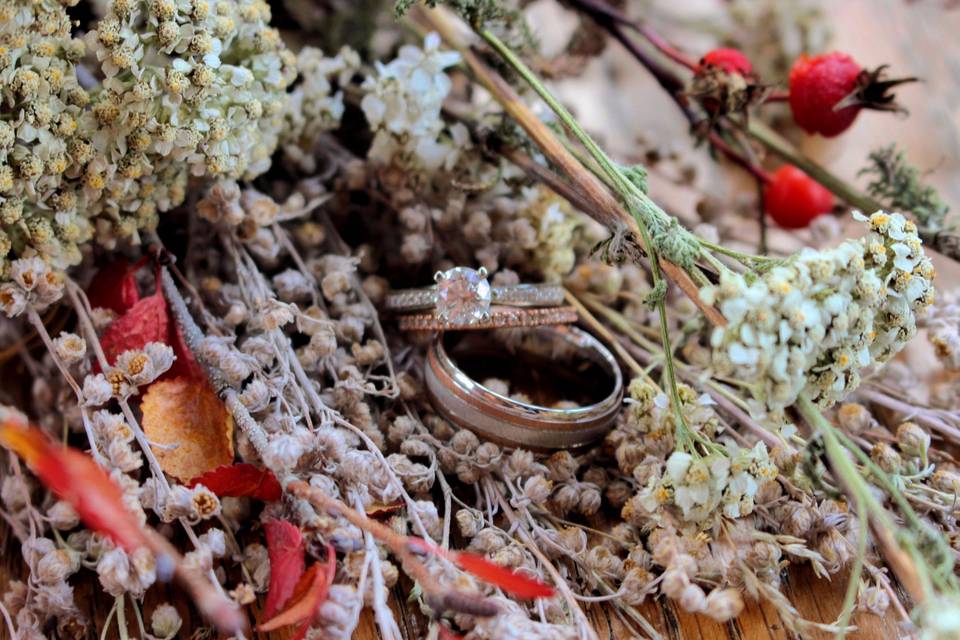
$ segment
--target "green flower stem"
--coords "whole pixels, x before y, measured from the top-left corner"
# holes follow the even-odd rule
[[[740,252],[706,240],[702,238],[699,238],[700,243],[704,246],[715,252],[735,259],[747,266],[751,266],[752,263],[759,262],[774,262],[780,260],[779,258],[762,255],[755,255]]]
[[[884,208],[882,204],[867,195],[862,193],[855,187],[830,172],[825,168],[803,154],[787,140],[771,129],[757,118],[751,118],[746,125],[746,132],[766,148],[797,167],[851,206],[868,215]],[[740,126],[744,126],[742,120],[730,118]]]
[[[805,394],[801,394],[795,405],[802,417],[822,436],[827,456],[837,480],[868,513],[876,535],[876,541],[891,566],[912,597],[918,604],[933,597],[936,592],[926,564],[917,549],[911,533],[896,525],[891,515],[878,501],[848,455],[838,436],[838,431],[822,414],[819,409]],[[905,561],[904,554],[911,556],[912,562]]]
[[[944,559],[935,569],[933,576],[938,585],[942,588],[950,590],[957,589],[956,579],[953,575],[953,551],[940,536],[934,536],[920,518],[907,499],[886,472],[881,468],[864,452],[841,431],[837,430],[836,434],[838,439],[847,449],[851,451],[883,488],[900,509],[905,521],[914,531],[921,541],[925,539],[935,547],[940,556]]]

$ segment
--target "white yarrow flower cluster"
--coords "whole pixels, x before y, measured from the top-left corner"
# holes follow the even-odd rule
[[[320,49],[308,46],[302,49],[297,56],[297,69],[300,81],[289,96],[282,136],[285,154],[293,159],[307,172],[316,169],[313,150],[323,133],[338,128],[345,109],[342,90],[334,90],[334,86],[341,88],[346,86],[361,67],[361,61],[358,53],[345,45],[335,57],[325,57]]]
[[[729,518],[738,518],[752,513],[756,494],[762,484],[777,477],[777,467],[770,461],[765,443],[760,442],[751,449],[742,449],[729,445],[726,453],[716,453],[703,457],[696,457],[684,451],[675,451],[667,460],[664,474],[660,477],[651,477],[646,486],[637,496],[639,504],[651,515],[666,506],[679,507],[683,519],[689,522],[705,522],[720,513]]]
[[[387,64],[376,63],[377,76],[368,78],[364,84],[365,96],[360,104],[375,135],[368,157],[387,163],[397,160],[405,160],[430,171],[443,167],[450,168],[458,157],[458,146],[455,141],[442,139],[444,123],[441,117],[442,104],[451,89],[451,82],[444,70],[460,61],[459,53],[440,50],[441,39],[437,33],[430,33],[425,37],[423,49],[410,45],[402,47],[397,58]]]
[[[706,303],[716,304],[730,325],[716,328],[712,336],[714,366],[719,375],[732,376],[751,385],[754,395],[771,410],[778,411],[794,403],[805,389],[813,400],[826,407],[836,402],[859,385],[863,368],[884,362],[897,353],[916,332],[916,315],[934,301],[934,266],[924,254],[916,225],[897,213],[878,212],[867,218],[857,214],[858,219],[869,220],[870,233],[858,241],[849,240],[834,248],[820,251],[806,249],[757,277],[729,272],[722,273],[719,285],[705,288],[701,293]]]
[[[76,2],[51,0],[9,0],[0,6],[0,211],[0,280],[8,280],[12,261],[36,255],[58,270],[80,263],[80,246],[94,238],[110,249],[120,239],[139,240],[138,231],[157,227],[159,213],[183,203],[190,175],[250,179],[268,169],[283,126],[288,87],[296,76],[294,55],[286,49],[277,30],[269,26],[270,8],[264,0],[116,0],[108,4],[104,16],[83,40],[72,37],[72,25],[64,7]],[[86,55],[98,64],[104,80],[89,91],[78,84],[76,63]]]

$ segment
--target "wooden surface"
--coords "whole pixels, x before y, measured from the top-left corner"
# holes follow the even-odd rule
[[[960,11],[942,12],[942,2],[930,1],[907,3],[896,0],[852,0],[840,3],[827,3],[835,36],[834,46],[851,52],[869,66],[890,62],[899,75],[918,75],[927,80],[922,87],[903,92],[904,102],[912,111],[911,119],[894,121],[888,116],[867,113],[845,137],[832,141],[810,139],[806,148],[844,176],[853,178],[868,151],[878,145],[897,140],[919,166],[935,169],[930,179],[941,188],[948,202],[957,204],[960,185],[952,178],[960,165],[957,125],[960,114],[958,59],[954,33],[960,26]],[[601,120],[618,122],[632,130],[682,140],[686,138],[686,125],[672,107],[640,74],[633,64],[613,53],[621,98],[603,101],[603,107],[578,110],[589,126]],[[735,621],[723,626],[701,616],[684,613],[664,599],[646,602],[643,613],[664,638],[700,639],[729,638],[753,640],[793,638],[771,604],[748,601],[745,612]],[[838,614],[847,582],[843,575],[830,582],[816,579],[809,568],[799,566],[785,576],[785,593],[803,616],[813,621],[832,622]],[[89,638],[97,638],[112,601],[101,590],[93,572],[86,569],[71,579],[77,593],[76,602],[93,622]],[[150,589],[143,609],[146,618],[157,602],[170,601],[176,605],[185,621],[180,638],[214,638],[203,634],[202,622],[195,618],[183,596],[168,586]],[[859,613],[854,620],[860,629],[847,637],[876,639],[903,637],[894,614],[890,611],[884,618]],[[406,639],[425,637],[427,621],[405,606],[408,583],[403,580],[390,601]],[[24,568],[16,539],[0,526],[3,555],[0,561],[0,591],[15,577],[23,577]],[[597,605],[588,610],[601,638],[630,638],[609,607]],[[355,638],[371,640],[379,637],[371,615],[363,613]],[[128,611],[127,620],[131,639],[140,637],[132,611]],[[253,636],[274,639],[289,638],[289,632]],[[0,638],[7,638],[5,626],[0,625]],[[118,638],[115,627],[106,637]],[[806,637],[826,638],[829,634],[814,634]],[[576,95],[564,94],[577,104]]]
[[[748,601],[743,614],[733,622],[721,625],[703,616],[685,613],[666,598],[647,601],[642,608],[643,614],[665,640],[710,640],[728,638],[735,640],[784,640],[800,637],[789,632],[772,604]],[[836,619],[847,583],[845,576],[836,576],[833,581],[818,580],[808,567],[797,567],[784,576],[784,591],[804,618],[829,623]],[[101,590],[94,571],[84,570],[70,579],[76,593],[76,602],[92,623],[87,639],[97,640],[113,601]],[[217,638],[215,634],[204,634],[203,623],[190,608],[186,598],[173,587],[159,584],[148,591],[143,607],[144,617],[149,625],[149,615],[155,605],[166,601],[176,606],[185,621],[179,638]],[[411,584],[402,579],[393,592],[390,603],[405,638],[411,640],[426,637],[427,621],[417,611],[406,606],[406,597]],[[860,612],[853,619],[859,630],[846,636],[852,639],[880,639],[901,637],[895,615],[889,610],[884,618]],[[611,607],[595,605],[588,608],[587,612],[602,640],[622,640],[633,637],[618,620]],[[4,553],[0,561],[0,587],[5,588],[10,579],[23,576],[24,568],[16,539],[4,528],[1,532]],[[380,637],[370,612],[365,610],[354,637],[358,640],[375,640]],[[141,638],[133,612],[128,606],[126,618],[130,638]],[[289,630],[266,634],[255,634],[251,637],[263,640],[287,640],[292,634]],[[250,607],[252,619],[259,618],[262,599]],[[107,638],[119,638],[115,619]],[[815,633],[804,638],[829,639],[829,634]],[[5,628],[0,624],[0,639],[9,640]]]

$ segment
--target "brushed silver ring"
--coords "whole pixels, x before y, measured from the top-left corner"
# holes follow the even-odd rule
[[[525,352],[556,362],[558,366],[600,367],[609,377],[609,392],[596,402],[572,408],[541,406],[513,399],[490,389],[471,377],[460,368],[448,352],[445,342],[451,334],[440,334],[434,339],[428,351],[425,365],[425,381],[428,395],[437,411],[456,426],[469,429],[484,438],[506,446],[520,447],[542,451],[583,447],[603,437],[611,427],[621,406],[623,394],[623,377],[617,361],[607,348],[589,333],[567,325],[505,330],[509,336],[501,350],[511,357],[522,357]],[[479,350],[492,350],[491,339],[470,332],[457,334],[460,341],[478,338],[472,344],[486,345]],[[563,357],[570,361],[568,366],[561,362]]]

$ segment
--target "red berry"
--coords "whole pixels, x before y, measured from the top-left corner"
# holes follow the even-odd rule
[[[805,228],[816,217],[833,209],[834,200],[832,193],[793,165],[784,165],[773,174],[764,191],[765,210],[780,227],[791,229]]]
[[[863,106],[855,103],[835,111],[835,105],[856,91],[862,68],[847,54],[834,52],[810,58],[802,54],[795,62],[789,75],[789,103],[795,120],[800,127],[809,133],[817,133],[829,137],[835,136],[850,127]]]
[[[712,65],[718,67],[725,72],[730,74],[749,75],[752,71],[752,65],[747,56],[738,50],[729,48],[722,48],[712,50],[705,54],[700,60],[699,67],[702,68],[707,65]]]

